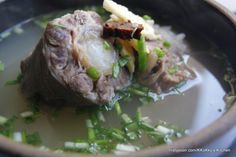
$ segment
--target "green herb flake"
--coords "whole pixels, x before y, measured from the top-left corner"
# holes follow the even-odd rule
[[[98,80],[100,76],[100,75],[96,68],[95,67],[91,67],[89,68],[88,68],[86,72],[87,72],[88,76],[95,80]]]
[[[138,67],[140,71],[142,71],[146,70],[147,66],[147,50],[145,41],[145,37],[143,35],[140,37],[140,41],[139,39],[137,44],[138,54]]]
[[[164,41],[163,44],[164,47],[169,48],[171,47],[171,43],[167,41]]]
[[[26,135],[25,139],[26,137],[26,143],[31,145],[38,146],[42,144],[42,141],[40,136],[38,132],[34,132],[34,133]]]
[[[3,40],[4,39],[10,36],[11,34],[11,32],[10,31],[6,31],[4,32],[0,35],[0,36]]]
[[[109,50],[111,48],[109,43],[108,42],[104,40],[103,43],[103,47],[105,50]]]
[[[0,115],[0,125],[4,125],[8,120],[6,117]]]
[[[172,67],[168,69],[168,73],[171,75],[175,75],[179,70],[179,66],[177,65],[176,65],[172,66]]]
[[[0,72],[4,71],[5,67],[4,62],[3,64],[0,60]]]
[[[4,123],[3,125],[0,125],[0,134],[5,135],[3,136],[10,137],[11,139],[14,130],[15,124],[15,122],[17,118],[18,117],[14,116],[10,118],[5,122]]]
[[[18,26],[13,29],[14,33],[19,34],[21,34],[25,31],[19,26]]]
[[[20,83],[23,77],[24,76],[20,73],[21,74],[18,74],[17,78],[15,80],[11,80],[6,82],[5,85],[15,85]]]
[[[112,67],[112,76],[113,78],[117,78],[119,74],[120,70],[120,68],[119,63],[114,63]]]
[[[148,15],[144,15],[143,18],[145,21],[150,20],[152,20],[152,18]]]
[[[118,62],[120,67],[123,67],[128,64],[129,60],[127,56],[125,57],[120,58]]]
[[[154,51],[157,55],[159,59],[161,59],[167,54],[160,48],[158,47],[154,49]]]

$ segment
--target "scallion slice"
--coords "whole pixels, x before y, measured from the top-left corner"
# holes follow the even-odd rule
[[[113,63],[112,70],[112,74],[113,78],[117,78],[119,74],[120,70],[119,64],[117,63]]]
[[[137,44],[138,56],[138,67],[140,71],[142,71],[146,70],[147,66],[147,50],[145,41],[145,37],[143,35],[140,37],[140,41],[139,39]]]
[[[6,117],[2,116],[0,116],[0,125],[4,125],[8,120]]]
[[[88,68],[86,72],[87,72],[88,76],[95,80],[99,79],[100,75],[96,68],[95,67],[92,67]]]
[[[103,43],[103,47],[105,50],[109,50],[110,48],[110,44],[106,41],[104,39]]]
[[[119,102],[117,101],[115,104],[115,109],[117,113],[117,115],[120,115],[122,112]]]
[[[152,18],[148,15],[144,15],[143,18],[145,21],[150,20],[152,20]]]
[[[161,59],[165,56],[165,52],[160,48],[158,47],[154,49],[154,51],[157,55],[159,59]]]
[[[169,48],[171,47],[171,43],[167,41],[164,41],[163,44],[164,47]]]
[[[123,113],[122,115],[121,113],[121,117],[123,121],[125,124],[129,124],[133,122],[132,120],[127,114]]]

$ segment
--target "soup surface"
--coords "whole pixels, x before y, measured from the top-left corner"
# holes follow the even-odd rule
[[[227,60],[220,53],[216,46],[202,37],[193,37],[187,35],[186,41],[189,46],[188,53],[183,57],[188,58],[188,65],[193,68],[197,75],[196,79],[179,88],[178,91],[173,91],[168,94],[159,95],[162,99],[154,103],[142,105],[136,99],[128,102],[121,102],[121,107],[124,112],[133,117],[138,107],[141,107],[142,115],[149,117],[152,121],[152,123],[156,123],[160,120],[173,124],[181,128],[188,129],[191,134],[196,132],[203,128],[224,114],[226,110],[226,104],[223,98],[228,93],[223,86],[228,88],[228,84],[223,80],[226,70]],[[44,30],[42,27],[43,23],[37,22],[44,17],[39,17],[27,21],[10,29],[2,34],[3,39],[0,43],[0,59],[5,65],[5,70],[0,73],[0,115],[7,117],[13,116],[29,110],[29,105],[31,102],[23,97],[18,84],[14,85],[4,85],[7,81],[15,79],[20,71],[20,61],[32,52],[42,35]],[[41,113],[33,123],[27,124],[22,118],[16,121],[15,131],[22,131],[33,132],[37,131],[40,135],[44,146],[51,148],[60,148],[64,145],[65,141],[73,141],[78,138],[82,139],[87,136],[86,120],[88,117],[88,113],[76,113],[75,108],[64,108],[59,110],[44,106],[43,105]],[[120,127],[119,118],[113,110],[103,112],[105,119],[104,126],[111,127]],[[143,136],[143,140],[138,141],[140,145],[149,146],[153,143]],[[215,71],[210,68],[213,67],[225,67],[225,70],[219,71]],[[210,62],[209,68],[204,60],[206,57]],[[230,67],[227,68],[230,72]],[[50,15],[49,18],[54,17]]]

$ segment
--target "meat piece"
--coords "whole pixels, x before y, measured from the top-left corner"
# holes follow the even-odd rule
[[[112,69],[112,64],[118,61],[118,56],[111,44],[110,49],[104,49],[103,46],[104,39],[101,38],[102,32],[102,22],[99,15],[96,12],[87,11],[89,12],[77,10],[72,14],[68,14],[49,22],[42,38],[31,55],[21,62],[21,69],[23,76],[21,87],[23,94],[27,97],[39,96],[41,100],[51,105],[86,105],[107,103],[112,100],[112,98],[116,89],[126,87],[131,82],[128,74],[124,68],[117,79],[111,79]],[[87,68],[95,67],[100,76],[101,77],[97,80],[92,79],[87,73]]]
[[[136,38],[134,39],[139,39],[141,35],[141,31],[143,30],[143,26],[141,24],[131,23],[130,21],[126,22],[120,21],[109,21],[105,23],[103,27],[103,36],[104,38],[113,37],[118,37],[122,39],[131,39]]]
[[[160,43],[151,41],[148,41],[146,45],[147,45],[150,52],[148,55],[148,66],[146,71],[139,73],[138,72],[139,81],[140,83],[145,85],[155,90],[159,93],[166,92],[168,92],[168,90],[185,81],[195,79],[196,75],[193,70],[188,67],[184,62],[182,58],[182,55],[178,54],[178,49],[173,46],[173,48],[169,49],[162,47]],[[165,56],[162,58],[158,58],[158,57],[155,51],[154,52],[155,47],[161,47],[161,49],[165,52]]]

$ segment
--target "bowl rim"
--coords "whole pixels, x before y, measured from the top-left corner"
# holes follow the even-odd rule
[[[194,134],[177,140],[173,144],[167,145],[163,145],[145,149],[141,151],[136,152],[125,155],[122,157],[155,157],[162,156],[160,157],[169,156],[173,156],[180,155],[180,153],[169,151],[172,149],[182,149],[201,148],[201,146],[208,144],[216,138],[220,137],[222,134],[227,132],[235,126],[236,116],[236,102],[234,102],[229,110],[222,116],[206,127]],[[95,155],[87,154],[63,153],[59,153],[51,151],[48,151],[42,148],[42,149],[28,145],[17,143],[3,136],[0,136],[0,150],[4,151],[8,153],[26,157],[43,157],[41,156],[48,157],[78,157],[78,155],[82,157],[92,157]],[[210,6],[214,7],[217,11],[221,12],[223,16],[231,22],[236,30],[236,17],[233,13],[223,6],[214,0],[205,0]],[[96,155],[99,157],[103,156],[104,157],[114,157],[117,155],[111,154],[107,154],[103,155]],[[218,130],[213,132],[212,130]]]

